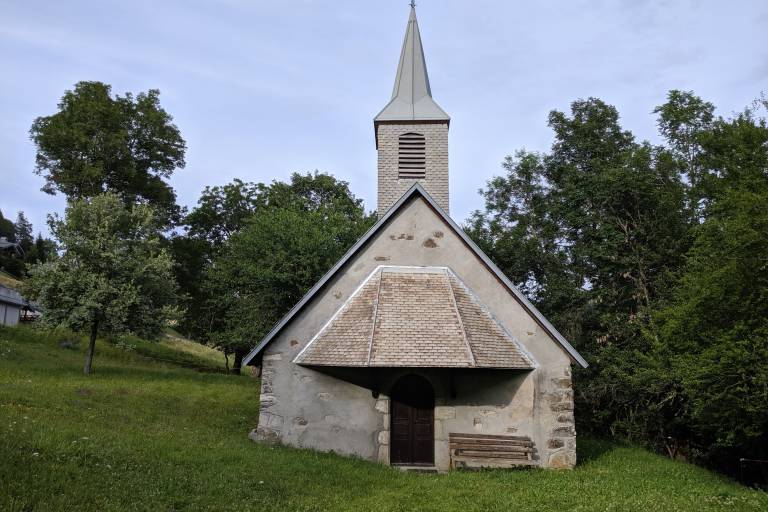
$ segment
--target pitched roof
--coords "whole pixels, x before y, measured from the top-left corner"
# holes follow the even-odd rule
[[[24,256],[24,251],[20,243],[8,241],[6,237],[0,237],[0,250],[12,248],[14,252],[21,256]]]
[[[3,285],[0,285],[0,303],[5,303],[14,305],[21,306],[25,305],[25,301],[19,292],[11,288],[9,288]]]
[[[398,67],[391,100],[374,119],[375,124],[381,121],[403,121],[418,120],[449,121],[450,117],[437,104],[432,98],[426,64],[415,10],[412,6],[409,18]]]
[[[421,267],[379,266],[366,280],[326,325],[294,359],[295,363],[312,366],[375,367],[452,367],[530,369],[535,367],[532,358],[526,354],[515,339],[493,318],[488,310],[460,279],[450,269],[443,267]]]
[[[463,231],[436,203],[420,184],[416,183],[365,233],[347,252],[270,331],[254,348],[245,358],[243,364],[249,364],[279,333],[371,239],[382,229],[387,225],[399,209],[416,197],[422,197],[445,223],[458,235],[467,246],[498,279],[521,305],[545,331],[551,337],[560,344],[565,351],[579,364],[585,368],[589,365],[586,361],[557,330],[513,284],[501,271]]]

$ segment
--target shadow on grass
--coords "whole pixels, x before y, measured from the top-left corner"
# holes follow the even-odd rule
[[[203,373],[209,373],[228,374],[225,368],[218,367],[211,363],[206,362],[193,356],[185,357],[181,356],[169,357],[165,354],[141,348],[136,348],[133,353],[136,356],[142,357],[149,361],[166,364],[192,370]]]
[[[189,383],[198,382],[223,383],[246,386],[253,383],[258,384],[258,380],[240,375],[229,374],[222,372],[192,371],[177,364],[158,362],[148,358],[144,361],[127,361],[122,365],[107,356],[99,358],[98,353],[94,359],[92,374],[86,377],[82,375],[82,369],[79,364],[75,365],[53,367],[48,365],[44,370],[47,378],[85,378],[96,382],[107,380],[123,380],[127,382],[137,382],[141,381]]]
[[[617,443],[611,441],[596,439],[582,439],[577,440],[577,466],[589,464],[598,460],[608,453],[612,451],[618,447]]]
[[[148,362],[160,366],[189,369],[202,373],[227,374],[226,369],[221,365],[202,357],[173,348],[162,345],[158,342],[148,341],[133,337],[125,337],[125,340],[119,339],[98,338],[95,353],[115,361],[144,364]],[[55,356],[58,352],[61,356],[79,354],[84,357],[87,341],[84,336],[64,329],[48,329],[37,326],[5,327],[0,326],[0,340],[6,340],[16,344],[21,348],[36,345],[45,345],[53,349],[62,349],[62,353],[55,350],[48,351],[46,355]]]

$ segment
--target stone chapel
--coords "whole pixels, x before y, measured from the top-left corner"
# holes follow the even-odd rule
[[[248,354],[244,363],[262,366],[259,420],[251,439],[344,454],[400,467],[444,471],[459,467],[506,467],[523,465],[550,468],[572,468],[576,462],[571,365],[587,366],[586,361],[449,217],[448,116],[432,97],[416,14],[412,5],[391,99],[374,120],[375,142],[378,153],[378,221]]]

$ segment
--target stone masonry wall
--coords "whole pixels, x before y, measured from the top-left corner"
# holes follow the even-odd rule
[[[546,461],[546,467],[557,469],[569,469],[574,467],[576,463],[576,436],[574,420],[574,409],[571,373],[570,367],[565,367],[561,375],[549,378],[548,391],[544,393],[544,407],[549,408],[549,414],[544,415],[550,419],[542,427],[548,434],[547,445],[548,457]]]
[[[378,215],[383,215],[406,192],[417,182],[422,185],[442,209],[448,212],[449,208],[448,147],[448,123],[399,123],[395,124],[383,123],[377,126],[378,154]],[[410,131],[425,135],[426,170],[424,179],[398,179],[398,150],[399,136]]]
[[[261,386],[259,414],[259,424],[257,429],[251,433],[252,440],[274,443],[280,443],[283,426],[283,416],[278,414],[273,413],[270,409],[278,403],[278,399],[274,392],[275,363],[282,361],[282,353],[266,355],[263,359],[262,364]]]

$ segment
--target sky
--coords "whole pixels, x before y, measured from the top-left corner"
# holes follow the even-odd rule
[[[46,214],[63,211],[65,198],[40,192],[44,180],[34,174],[35,149],[27,133],[35,117],[55,114],[59,98],[79,80],[98,80],[111,84],[114,94],[160,89],[162,106],[171,114],[187,143],[186,168],[177,170],[171,179],[180,203],[193,208],[204,186],[225,184],[235,178],[257,182],[288,179],[292,172],[324,171],[346,181],[370,211],[376,207],[376,155],[372,119],[390,98],[409,10],[407,0],[185,0],[81,1],[0,0],[0,210],[11,219],[22,209],[38,231],[46,232]],[[417,11],[434,99],[452,118],[449,135],[451,216],[459,222],[484,204],[478,192],[493,175],[500,175],[503,158],[519,149],[547,151],[553,140],[545,119],[552,109],[567,111],[572,100],[594,96],[618,107],[623,125],[639,138],[659,142],[653,112],[671,89],[691,90],[717,106],[717,113],[725,116],[743,109],[768,88],[768,1],[762,0],[622,0],[498,1],[419,0]]]

